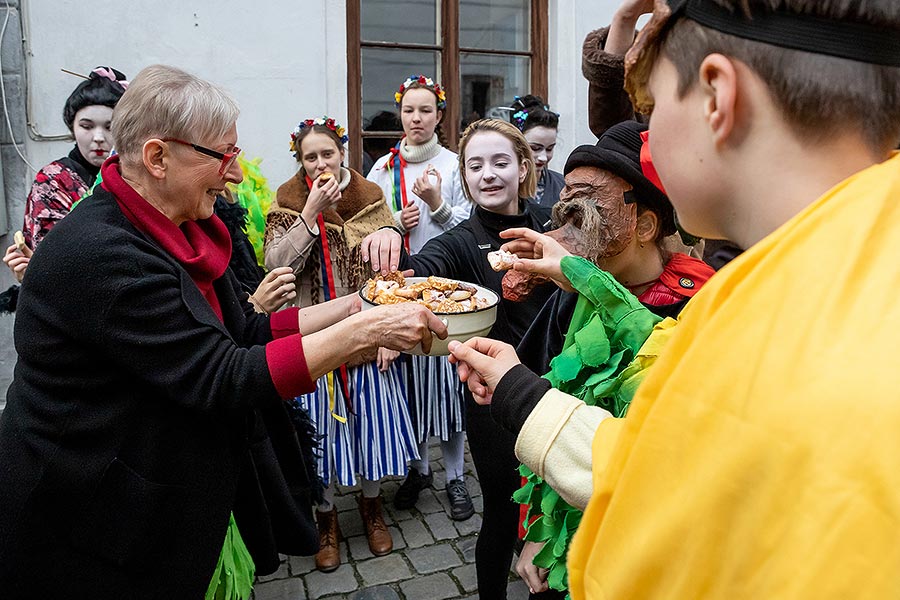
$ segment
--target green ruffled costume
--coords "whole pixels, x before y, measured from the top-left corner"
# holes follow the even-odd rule
[[[624,416],[637,388],[667,339],[675,320],[662,321],[639,302],[636,297],[618,283],[611,275],[584,258],[569,256],[561,260],[562,271],[579,295],[561,353],[550,362],[550,372],[544,375],[554,388],[583,400],[586,404],[600,406],[617,417]],[[527,541],[544,542],[543,548],[534,558],[534,565],[549,569],[548,584],[551,589],[568,590],[566,558],[571,538],[580,523],[582,511],[568,504],[552,488],[525,465],[521,465],[519,471],[528,482],[512,496],[516,502],[528,505],[528,513],[524,524]]]

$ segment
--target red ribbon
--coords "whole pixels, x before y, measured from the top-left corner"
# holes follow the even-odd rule
[[[328,295],[328,301],[337,297],[329,246],[324,219],[320,211],[317,217],[319,234],[322,250],[326,284]],[[348,376],[346,362],[339,367],[341,385],[345,396],[345,403],[349,411],[352,413],[348,383]],[[311,194],[315,182],[306,174],[305,179]]]
[[[666,194],[664,187],[658,174],[652,159],[649,144],[649,131],[641,131],[640,136],[643,143],[641,148],[640,157],[640,161],[643,175],[661,191]]]
[[[389,165],[399,163],[399,185],[394,185],[395,189],[399,186],[402,206],[400,208],[406,208],[409,204],[405,182],[405,168],[407,164],[400,151],[401,140],[395,147],[390,150],[392,157],[389,161]],[[403,235],[404,246],[408,253],[410,252],[409,235],[408,232]]]

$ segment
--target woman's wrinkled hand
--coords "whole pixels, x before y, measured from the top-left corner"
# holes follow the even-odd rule
[[[395,230],[390,228],[382,228],[366,236],[360,246],[361,255],[363,262],[369,262],[373,271],[385,274],[398,270],[404,238]]]
[[[397,304],[377,306],[362,313],[367,323],[365,334],[370,346],[402,351],[410,350],[420,343],[424,352],[428,354],[432,345],[433,335],[437,335],[440,339],[447,339],[447,326],[425,306],[410,302]]]
[[[561,288],[566,291],[575,291],[561,269],[561,259],[571,255],[564,247],[551,237],[526,228],[512,228],[499,233],[501,238],[513,240],[504,244],[501,248],[508,252],[514,253],[520,258],[515,263],[513,268],[518,271],[540,274],[549,278]]]
[[[3,258],[3,262],[9,267],[18,282],[22,282],[28,265],[34,252],[26,245],[22,245],[21,251],[16,243],[7,248],[6,252]]]
[[[401,352],[386,348],[380,347],[378,350],[376,362],[380,372],[387,372],[391,365],[399,356]]]
[[[412,191],[427,204],[431,211],[434,211],[441,207],[442,199],[441,193],[442,179],[439,171],[433,165],[429,164],[421,176],[415,180],[412,187]],[[434,177],[435,181],[433,183],[431,177]]]
[[[267,274],[254,293],[250,296],[250,300],[258,312],[269,314],[296,297],[296,277],[291,267],[277,267]]]
[[[520,554],[515,568],[520,577],[529,587],[530,592],[533,594],[544,592],[548,590],[547,578],[549,573],[548,569],[540,567],[534,564],[534,558],[543,547],[544,543],[530,541],[526,541]]]
[[[492,393],[504,375],[513,368],[520,363],[514,347],[503,342],[483,337],[475,337],[463,343],[453,341],[448,345],[451,353],[450,362],[456,364],[460,379],[467,384],[477,403],[486,405],[491,403]]]

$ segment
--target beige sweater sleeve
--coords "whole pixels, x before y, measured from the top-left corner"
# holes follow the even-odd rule
[[[272,240],[266,244],[264,252],[265,265],[268,270],[283,266],[290,266],[297,275],[303,269],[319,233],[317,224],[313,223],[313,229],[309,228],[302,217],[298,215],[294,223],[286,230],[279,228],[275,228]]]
[[[543,397],[528,417],[517,438],[515,452],[519,459],[553,487],[567,503],[583,510],[586,506],[593,490],[592,471],[592,445],[596,432],[602,421],[613,416],[609,412],[599,407],[587,405],[580,400],[552,388]]]

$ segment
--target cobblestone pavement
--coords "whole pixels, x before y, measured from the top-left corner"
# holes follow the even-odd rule
[[[465,521],[450,520],[442,461],[433,459],[440,456],[440,446],[433,443],[430,449],[435,476],[433,486],[422,493],[415,509],[397,511],[391,502],[401,479],[387,479],[382,484],[386,521],[393,537],[394,551],[384,557],[374,557],[368,548],[356,502],[359,488],[339,488],[336,503],[339,513],[339,523],[344,539],[340,544],[342,565],[330,574],[316,571],[312,557],[286,557],[277,573],[259,578],[254,594],[256,600],[456,600],[477,598],[474,559],[475,545],[481,522],[482,496],[470,457],[466,452],[466,480],[477,514]],[[511,573],[508,600],[527,600],[528,591],[524,583]]]

